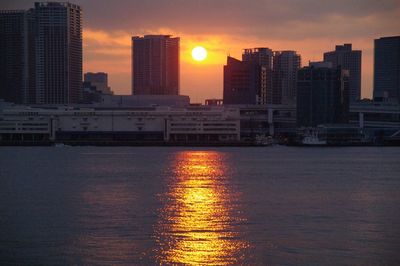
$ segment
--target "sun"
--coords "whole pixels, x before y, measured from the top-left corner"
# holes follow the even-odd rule
[[[207,52],[205,48],[201,46],[196,46],[192,51],[192,56],[194,60],[199,61],[203,61],[207,56]]]

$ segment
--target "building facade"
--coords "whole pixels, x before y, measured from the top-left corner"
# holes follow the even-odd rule
[[[257,104],[260,97],[261,92],[261,84],[263,81],[262,79],[265,75],[263,71],[266,69],[252,62],[247,62],[241,61],[232,57],[228,56],[227,59],[227,63],[224,67],[223,100],[224,105],[241,104]]]
[[[355,102],[361,99],[361,72],[362,50],[352,50],[352,44],[345,44],[343,45],[336,45],[335,51],[332,51],[324,53],[324,62],[331,62],[334,68],[335,68],[341,65],[342,69],[349,70],[349,86],[350,102]]]
[[[347,70],[343,70],[341,67],[333,68],[331,63],[327,62],[321,62],[317,63],[310,63],[310,66],[301,68],[298,72],[297,89],[297,127],[314,127],[323,124],[346,123],[349,107],[349,96],[348,92],[349,88],[349,75]]]
[[[31,21],[32,17],[30,11],[16,10],[0,11],[0,94],[0,98],[10,102],[19,103],[27,103],[31,102],[30,95],[32,98],[32,90],[35,84],[34,73],[34,66],[32,60],[34,44],[34,40],[31,36],[33,32],[31,29]]]
[[[264,136],[282,135],[295,130],[295,108],[291,106],[273,105],[203,106],[170,107],[162,106],[111,107],[107,105],[103,106],[58,106],[32,107],[7,104],[0,101],[0,145],[43,144],[49,144],[57,142],[76,144],[97,144],[102,145],[125,144],[202,144],[206,145],[231,144],[257,144],[256,140]]]
[[[278,51],[274,52],[273,63],[272,101],[273,104],[296,104],[296,95],[297,73],[301,66],[301,56],[294,51]]]
[[[394,36],[392,37],[383,37],[375,40],[374,45],[374,94],[373,92],[374,99],[382,101],[393,101],[400,102],[400,36]]]
[[[273,52],[272,50],[266,47],[259,47],[261,48],[244,49],[242,56],[242,61],[249,64],[253,64],[258,66],[260,74],[259,81],[257,82],[256,95],[256,104],[270,104],[274,103],[273,99],[274,95],[272,84]]]
[[[109,87],[108,82],[108,74],[103,72],[91,73],[93,72],[88,72],[84,74],[84,82],[90,83],[90,85],[96,87],[96,90],[100,91],[103,94],[112,94],[111,88]]]
[[[81,98],[82,72],[82,26],[81,8],[76,5],[64,2],[40,2],[35,4],[36,50],[36,103],[41,104],[59,104],[78,103]]]
[[[263,48],[244,49],[242,56],[242,65],[253,65],[254,69],[258,68],[256,82],[253,82],[251,85],[257,86],[252,90],[256,99],[255,102],[246,102],[264,105],[267,104],[294,104],[296,97],[296,85],[297,71],[301,65],[301,57],[294,51],[280,51],[275,52],[268,48],[262,47]]]
[[[27,11],[1,11],[0,16],[2,22],[0,28],[1,39],[0,41],[2,57],[6,59],[0,62],[0,67],[5,76],[0,83],[0,96],[12,102],[32,104],[63,104],[78,103],[82,96],[82,41],[81,8],[76,5],[64,2],[36,2],[34,8]],[[11,90],[14,95],[9,95]]]
[[[180,89],[180,66],[179,62],[180,38],[178,37],[173,38],[169,35],[145,35],[144,37],[132,36],[132,95],[179,95]]]

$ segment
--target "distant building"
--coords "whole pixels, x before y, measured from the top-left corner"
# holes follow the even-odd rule
[[[190,105],[190,97],[183,95],[110,95],[102,94],[101,97],[101,105],[107,107],[130,107],[157,106],[180,107],[185,107]]]
[[[84,74],[84,82],[90,82],[91,85],[96,87],[96,90],[100,91],[103,94],[113,94],[110,87],[108,85],[108,74],[103,72],[91,73],[93,72],[88,72]]]
[[[224,67],[223,99],[224,104],[257,104],[261,94],[261,88],[262,78],[266,69],[252,62],[244,62],[229,56],[227,58],[227,63]]]
[[[36,36],[36,87],[37,103],[48,103],[55,104],[78,103],[81,97],[82,69],[82,25],[81,8],[75,4],[56,2],[40,2],[35,4],[35,14],[37,35]]]
[[[242,55],[242,61],[247,64],[257,65],[259,68],[260,76],[256,83],[255,93],[256,91],[256,104],[291,104],[295,103],[296,95],[296,83],[297,71],[301,65],[301,57],[294,51],[288,51],[274,52],[270,49],[262,46],[261,48],[245,49]]]
[[[21,10],[8,10],[0,11],[0,98],[10,102],[19,103],[36,103],[36,77],[35,73],[36,69],[35,32],[35,13],[33,8],[27,11]]]
[[[259,47],[261,48],[245,49],[244,50],[242,56],[242,61],[245,62],[253,62],[266,67],[266,68],[271,70],[272,69],[273,55],[273,51],[270,49],[266,47]]]
[[[273,63],[273,67],[272,98],[272,103],[277,104],[292,104],[296,103],[296,93],[297,73],[301,66],[301,56],[294,51],[278,51],[274,52]]]
[[[400,102],[400,36],[394,36],[392,37],[383,37],[375,40],[374,47],[374,99],[376,100],[395,101]]]
[[[27,62],[28,59],[26,49],[28,44],[27,41],[26,31],[27,11],[11,10],[9,11],[0,11],[0,99],[4,99],[6,101],[17,103],[22,103],[26,101],[25,96],[29,78],[27,70],[28,65]]]
[[[205,101],[205,105],[208,106],[219,106],[223,105],[223,99],[206,99]]]
[[[145,35],[144,37],[132,36],[132,95],[179,95],[180,87],[179,52],[180,39],[178,37],[172,38],[168,35]]]
[[[277,136],[292,130],[295,125],[295,111],[293,107],[273,105],[265,106],[250,105],[238,106],[152,106],[148,105],[152,100],[173,99],[188,100],[187,96],[166,95],[158,96],[140,95],[118,96],[106,95],[106,97],[122,101],[129,100],[139,100],[142,104],[138,105],[124,104],[120,106],[111,106],[107,104],[58,106],[51,105],[41,106],[24,106],[8,104],[0,101],[0,145],[19,145],[23,144],[48,145],[53,143],[105,145],[138,145],[191,144],[211,145],[254,144],[262,140],[263,136]],[[142,99],[148,102],[144,106]]]
[[[76,5],[64,2],[36,2],[34,8],[27,11],[0,11],[0,18],[1,22],[0,31],[1,58],[6,58],[0,62],[0,69],[4,77],[0,76],[0,96],[14,102],[45,104],[63,104],[78,103],[82,96],[81,90],[82,86],[82,39],[81,8]]]
[[[103,95],[102,91],[97,90],[97,87],[90,82],[86,81],[85,80],[82,84],[82,94],[83,92],[82,101],[79,103],[87,104],[96,103],[100,103],[102,100],[102,95]]]
[[[344,69],[349,70],[349,85],[350,101],[353,102],[357,101],[361,99],[361,62],[362,54],[361,50],[352,50],[352,44],[346,44],[342,45],[336,45],[335,51],[328,52],[324,53],[324,62],[331,62],[334,68],[340,66]]]
[[[244,49],[242,56],[242,61],[248,64],[253,64],[258,65],[261,77],[257,83],[256,94],[256,104],[269,104],[274,103],[275,94],[273,90],[272,83],[273,54],[273,52],[271,49],[264,47],[249,49]]]
[[[340,66],[333,69],[331,62],[318,62],[316,63],[310,63],[310,66],[301,68],[298,72],[297,89],[297,125],[300,127],[314,127],[323,124],[343,123],[347,121],[347,117],[349,108],[349,97],[348,93],[349,87],[349,75],[347,70],[343,70]]]

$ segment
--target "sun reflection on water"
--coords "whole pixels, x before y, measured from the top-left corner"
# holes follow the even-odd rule
[[[244,221],[235,207],[235,199],[238,195],[233,193],[229,187],[223,153],[207,151],[208,152],[182,152],[177,154],[173,163],[172,176],[169,182],[169,191],[161,197],[165,205],[161,210],[161,218],[156,228],[157,240],[159,248],[157,257],[160,263],[185,264],[203,264],[224,265],[238,263],[242,258],[247,245],[240,237],[233,226]]]

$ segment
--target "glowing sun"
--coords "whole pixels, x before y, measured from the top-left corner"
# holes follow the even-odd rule
[[[207,52],[205,48],[201,46],[196,46],[192,51],[192,56],[194,60],[199,61],[203,61],[207,56]]]

